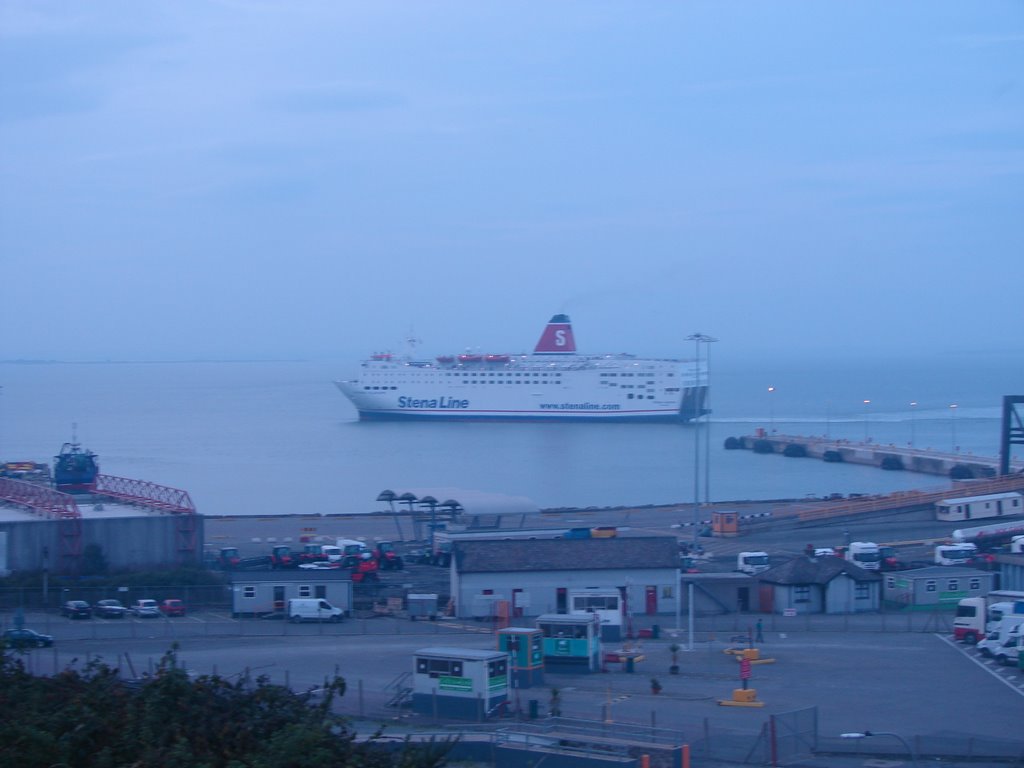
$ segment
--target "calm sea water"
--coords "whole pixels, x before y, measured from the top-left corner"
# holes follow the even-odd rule
[[[757,427],[783,432],[871,440],[993,456],[997,455],[1001,397],[1023,387],[1000,360],[972,361],[968,374],[946,361],[923,362],[834,363],[827,366],[723,363],[712,370],[712,408],[709,448],[698,447],[692,425],[363,423],[331,382],[353,368],[337,362],[167,363],[131,364],[0,364],[0,459],[49,461],[76,428],[80,443],[100,455],[102,472],[187,489],[200,511],[210,514],[253,514],[365,512],[380,508],[375,498],[382,489],[461,488],[531,497],[542,507],[674,503],[694,500],[695,449],[700,457],[699,496],[721,501],[802,497],[832,493],[870,493],[941,485],[942,478],[723,450],[725,437],[752,433]]]

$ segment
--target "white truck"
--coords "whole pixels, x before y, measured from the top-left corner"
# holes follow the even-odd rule
[[[294,623],[305,621],[321,621],[340,622],[344,616],[345,611],[334,606],[324,599],[320,598],[294,598],[288,600],[287,609],[287,618]]]
[[[1024,554],[1024,535],[1021,535],[1012,537],[1010,544],[1010,552],[1014,554]]]
[[[761,551],[754,552],[742,552],[738,553],[736,571],[753,575],[767,570],[770,566],[768,553]]]
[[[971,559],[975,557],[978,551],[976,545],[971,543],[959,543],[961,544],[939,545],[935,546],[934,561],[937,565],[944,566],[960,566],[967,565]]]
[[[997,624],[1006,615],[1024,614],[1024,592],[1001,590],[994,590],[984,597],[972,597],[961,599],[958,603],[953,624],[955,641],[976,644],[985,638],[990,632],[995,630]]]
[[[1005,665],[1015,664],[1017,660],[1017,650],[1022,626],[1024,626],[1024,614],[1010,614],[1001,619],[995,629],[987,635],[985,639],[978,643],[977,647],[984,656],[995,659]]]
[[[847,547],[844,556],[846,560],[866,570],[879,570],[881,562],[881,553],[880,548],[876,543],[870,542],[851,542]]]

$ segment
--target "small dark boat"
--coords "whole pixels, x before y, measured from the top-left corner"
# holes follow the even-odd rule
[[[68,442],[63,445],[59,454],[54,457],[54,483],[56,490],[64,492],[93,492],[96,487],[96,477],[99,472],[98,456],[92,452],[81,448],[80,444],[73,442]]]

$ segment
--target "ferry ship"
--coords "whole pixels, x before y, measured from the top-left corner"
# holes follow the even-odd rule
[[[643,359],[629,354],[601,355],[578,355],[569,316],[562,314],[552,316],[532,354],[476,354],[441,355],[429,361],[379,352],[361,364],[359,379],[334,382],[356,408],[361,420],[499,420],[538,421],[669,422],[690,421],[706,413],[707,379],[698,361],[671,359]]]

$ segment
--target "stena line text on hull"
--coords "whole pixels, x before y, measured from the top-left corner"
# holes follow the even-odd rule
[[[479,354],[469,352],[419,360],[411,355],[376,354],[362,363],[359,378],[334,382],[356,408],[361,420],[447,420],[651,422],[686,422],[706,414],[707,378],[698,362],[692,360],[639,358],[629,354],[593,355],[578,354],[569,317],[561,314],[551,318],[532,354]]]

